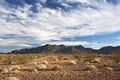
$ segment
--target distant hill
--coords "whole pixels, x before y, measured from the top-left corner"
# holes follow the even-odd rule
[[[89,53],[100,53],[107,54],[114,50],[115,51],[119,51],[120,53],[120,46],[114,47],[110,46],[101,48],[102,49],[97,50],[90,48],[86,48],[80,45],[78,46],[72,46],[58,45],[50,45],[49,44],[39,47],[26,49],[16,50],[10,52],[8,53],[20,54],[21,52],[21,54],[36,53],[84,53],[82,52],[86,53],[84,52]]]
[[[0,52],[1,55],[3,53],[1,52]]]
[[[103,47],[96,52],[101,53],[102,53],[106,54],[112,52],[110,51],[115,51],[119,53],[120,53],[120,46],[115,47],[109,46],[105,47]]]

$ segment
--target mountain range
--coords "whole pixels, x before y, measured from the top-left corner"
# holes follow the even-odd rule
[[[86,48],[80,45],[78,46],[72,46],[58,45],[53,45],[47,44],[45,45],[40,47],[32,48],[26,49],[28,48],[17,50],[15,50],[8,53],[18,54],[22,54],[35,53],[98,53],[107,54],[111,52],[111,51],[115,51],[120,52],[120,46],[114,47],[111,46],[103,47],[102,48],[97,50],[95,49],[90,48]]]

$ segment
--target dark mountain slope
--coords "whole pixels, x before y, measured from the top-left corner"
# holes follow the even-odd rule
[[[115,47],[109,46],[105,47],[104,47],[98,50],[98,53],[101,53],[106,54],[112,52],[110,51],[120,52],[120,46]]]
[[[72,46],[58,45],[51,45],[47,44],[47,45],[35,48],[26,49],[16,50],[9,53],[20,53],[24,54],[31,53],[76,53],[89,52],[94,52],[95,50],[88,48],[84,48],[84,47],[80,45],[81,46]]]
[[[112,51],[120,52],[120,46],[115,47],[107,46],[109,47],[104,47],[98,50],[95,50],[91,48],[86,48],[80,45],[78,46],[72,46],[58,45],[51,45],[47,44],[47,45],[35,48],[26,49],[16,50],[15,50],[9,53],[19,54],[22,53],[22,54],[35,53],[81,53],[85,52],[90,53],[100,53],[107,54],[111,52]]]

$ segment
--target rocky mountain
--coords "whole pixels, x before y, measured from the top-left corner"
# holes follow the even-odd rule
[[[115,47],[109,46],[105,47],[104,47],[98,50],[98,53],[102,53],[106,54],[112,52],[110,51],[115,51],[120,53],[120,46]]]
[[[86,48],[80,45],[78,46],[72,46],[58,45],[51,45],[47,44],[47,45],[35,48],[26,49],[16,50],[15,50],[9,53],[21,54],[20,53],[24,54],[33,53],[84,53],[82,52],[87,53],[100,53],[107,54],[114,50],[115,51],[116,51],[120,52],[120,46],[115,47],[107,46],[109,47],[104,47],[98,50],[97,50],[90,48]]]
[[[89,52],[94,52],[94,50],[89,48],[85,48],[82,46],[81,45],[77,46],[72,46],[58,45],[51,45],[47,44],[47,45],[35,48],[27,49],[15,50],[9,53],[21,53],[25,54],[30,53],[76,53]]]

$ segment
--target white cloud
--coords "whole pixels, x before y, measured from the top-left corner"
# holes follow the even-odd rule
[[[83,36],[99,35],[103,34],[107,34],[120,31],[120,4],[116,5],[113,5],[106,2],[106,0],[101,0],[101,2],[97,2],[94,0],[65,0],[68,2],[78,2],[85,3],[87,4],[83,4],[82,7],[78,7],[67,12],[60,8],[57,11],[56,9],[44,8],[41,4],[39,7],[37,3],[37,5],[38,13],[34,13],[29,9],[33,6],[31,5],[24,5],[26,6],[23,8],[19,7],[18,9],[9,8],[3,4],[7,4],[3,1],[1,6],[0,4],[0,35],[11,34],[20,35],[24,37],[31,37],[32,39],[31,43],[36,43],[36,41],[40,44],[45,44],[43,43],[48,42],[51,40],[57,40],[62,42],[57,42],[56,43],[56,44],[60,43],[71,44],[78,44],[82,42],[63,42],[62,43],[63,38],[69,38]],[[12,44],[16,43],[16,39],[15,40],[11,39],[7,39],[7,42],[3,42],[2,45]],[[68,7],[70,6],[64,2],[64,0],[59,0],[59,2],[61,2],[63,6]],[[30,42],[28,41],[24,42],[24,40],[20,41],[22,40],[18,38],[17,41],[22,42],[26,45]],[[95,8],[91,8],[90,6],[94,7]],[[8,15],[11,15],[9,18]],[[17,43],[19,46],[20,44]],[[31,17],[28,16],[33,16]]]
[[[104,43],[97,42],[93,42],[90,44],[85,45],[85,47],[90,47],[91,48],[92,47],[94,49],[99,49],[106,46],[115,46],[113,47],[120,45],[120,41],[115,41],[117,42],[111,42],[113,43],[108,42]]]
[[[72,2],[78,2],[85,3],[89,1],[90,0],[67,0],[65,1]]]
[[[42,44],[43,45],[47,44],[56,45],[68,45],[66,46],[75,45],[84,45],[91,44],[89,42],[85,41],[56,41],[54,42],[50,42]]]
[[[0,39],[0,43],[1,41],[0,46],[9,46],[13,45],[16,46],[14,45],[19,46],[28,45],[22,42],[20,42],[14,39]]]
[[[120,41],[120,37],[116,37],[118,38],[116,39]]]

